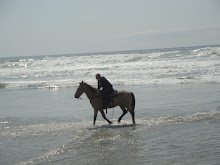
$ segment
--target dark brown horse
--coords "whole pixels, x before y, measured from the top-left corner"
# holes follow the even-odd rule
[[[100,111],[100,112],[105,120],[108,121],[109,124],[113,123],[107,119],[105,115],[103,106],[103,102],[99,93],[97,89],[87,84],[82,81],[79,85],[75,93],[75,98],[79,98],[85,92],[94,110],[94,120],[93,124],[95,125],[96,120],[98,111]],[[132,92],[128,92],[124,90],[120,90],[119,92],[118,90],[118,95],[113,97],[113,106],[108,108],[112,108],[118,106],[122,109],[123,113],[120,117],[119,116],[118,122],[120,122],[123,116],[129,111],[132,117],[132,120],[135,125],[135,114],[134,110],[135,106],[135,98],[133,93]]]

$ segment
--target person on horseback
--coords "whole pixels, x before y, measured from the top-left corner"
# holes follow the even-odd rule
[[[112,84],[104,77],[99,74],[96,74],[96,78],[98,82],[98,89],[99,91],[102,87],[101,93],[105,106],[112,106],[113,103],[112,102],[110,96],[110,94],[114,91],[113,88]]]

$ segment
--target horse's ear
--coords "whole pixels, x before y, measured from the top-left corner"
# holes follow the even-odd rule
[[[84,83],[82,80],[82,85]]]

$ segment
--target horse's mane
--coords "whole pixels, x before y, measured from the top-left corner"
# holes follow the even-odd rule
[[[86,83],[84,83],[88,88],[88,90],[94,93],[97,92],[97,89]]]

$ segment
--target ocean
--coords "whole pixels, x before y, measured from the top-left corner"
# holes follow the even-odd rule
[[[69,164],[83,165],[88,164],[116,165],[133,164],[148,164],[152,165],[165,164],[186,165],[184,164],[217,165],[220,161],[220,51],[220,46],[208,46],[145,50],[79,54],[21,57],[0,58],[0,163],[9,165],[16,164],[20,165],[33,164],[54,164],[58,165]],[[120,124],[116,121],[122,113],[119,107],[108,110],[107,118],[113,122],[110,126],[99,113],[94,127],[93,124],[93,110],[85,94],[79,99],[75,99],[74,95],[80,81],[84,81],[93,86],[98,86],[95,77],[96,73],[103,75],[112,83],[115,89],[123,89],[134,93],[136,100],[135,114],[136,124],[132,125],[132,119],[129,113],[125,115]]]

